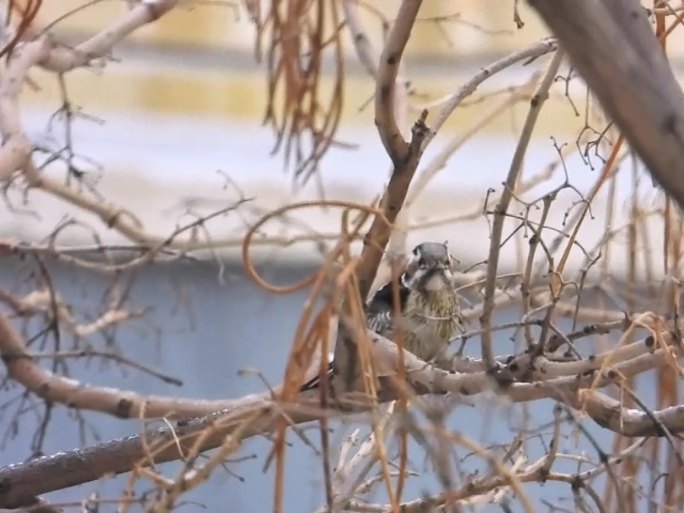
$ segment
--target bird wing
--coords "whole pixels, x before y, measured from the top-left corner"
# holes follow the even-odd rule
[[[320,375],[317,375],[306,382],[301,386],[300,391],[305,391],[317,388],[320,384]],[[329,383],[332,378],[334,370],[334,362],[333,358],[335,353],[328,353],[328,368],[327,370],[328,380]]]
[[[386,337],[391,336],[391,332],[394,326],[394,309],[392,295],[392,282],[389,282],[376,291],[367,305],[366,311],[369,329],[374,332]],[[402,312],[406,304],[409,293],[409,289],[404,285],[405,281],[403,278],[399,282],[399,294],[400,308]],[[320,384],[319,375],[304,383],[300,390],[304,391],[317,388]],[[334,363],[331,352],[329,356],[328,377],[330,382],[334,373]]]
[[[395,309],[393,303],[393,287],[392,282],[388,282],[375,293],[367,305],[367,316],[369,329],[383,336],[390,336],[392,330],[394,326],[394,315]],[[402,279],[399,282],[399,307],[402,312],[406,304],[409,293],[409,289],[404,284],[406,280]]]

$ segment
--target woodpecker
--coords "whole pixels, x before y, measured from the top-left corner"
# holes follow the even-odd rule
[[[392,339],[398,327],[402,331],[404,348],[425,361],[430,361],[444,353],[461,322],[458,297],[454,287],[451,260],[446,244],[433,242],[424,242],[415,247],[411,253],[405,268],[399,279],[399,316],[395,318],[395,308],[392,301],[393,287],[391,280],[380,288],[371,299],[367,308],[368,325],[371,330],[387,338]]]
[[[393,284],[391,280],[378,289],[366,306],[366,312],[369,329],[387,338],[392,339],[397,329],[401,330],[404,349],[428,362],[444,355],[449,343],[461,325],[459,301],[453,281],[451,256],[445,243],[423,242],[415,247],[407,260],[404,270],[398,280],[399,309],[400,315],[396,316],[396,310],[393,301]],[[318,377],[303,385],[302,390],[314,389],[318,384]],[[330,372],[334,372],[334,362],[330,362]]]

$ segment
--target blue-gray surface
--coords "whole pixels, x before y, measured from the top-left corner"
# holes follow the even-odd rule
[[[107,385],[141,392],[207,398],[230,398],[261,390],[262,386],[255,376],[238,376],[240,368],[258,368],[272,384],[279,381],[305,297],[304,293],[283,297],[272,296],[256,288],[236,266],[227,266],[224,283],[220,283],[216,263],[179,263],[144,268],[129,276],[118,277],[119,284],[131,283],[128,306],[132,308],[151,308],[144,320],[135,321],[117,329],[111,339],[95,334],[88,342],[99,349],[115,343],[125,354],[180,378],[185,382],[181,389],[131,370],[123,372],[111,364],[104,367],[98,362],[69,362],[71,376],[96,385]],[[208,483],[187,496],[181,511],[267,512],[273,508],[273,470],[261,471],[271,443],[262,438],[247,441],[240,455],[255,454],[256,458],[229,467],[245,481],[219,469]],[[475,406],[458,406],[449,420],[450,426],[485,445],[512,440],[511,430],[523,424],[525,415],[532,415],[531,427],[547,423],[552,419],[552,403],[545,401],[525,406],[507,404],[492,398],[475,398]],[[291,435],[292,446],[287,452],[285,512],[311,512],[323,504],[320,459]],[[75,305],[75,312],[84,312],[94,318],[102,310],[111,278],[49,264],[56,290]],[[30,453],[36,418],[33,414],[25,415],[15,433],[7,422],[15,412],[11,404],[2,411],[3,442],[0,463],[4,465],[25,459]],[[82,434],[65,408],[57,407],[54,413],[43,448],[45,454],[80,446]],[[5,258],[0,269],[0,287],[17,292],[28,292],[34,286],[37,267],[31,259],[24,262]],[[104,439],[135,433],[139,427],[136,421],[123,421],[99,414],[85,414],[92,429],[85,432],[86,445]],[[50,494],[46,498],[56,501],[80,500],[97,489],[106,498],[117,498],[125,485],[125,476]],[[439,488],[421,451],[413,446],[410,464],[428,476],[410,480],[404,497],[413,497]],[[529,486],[530,495],[538,501],[542,496],[552,500],[571,496],[568,485]],[[284,283],[304,275],[308,269],[273,266],[267,271],[272,278]],[[610,435],[595,428],[591,422],[585,422],[606,452],[610,452]],[[336,445],[351,426],[334,424],[332,461],[337,459]],[[502,334],[496,340],[498,353],[510,353],[514,347],[508,336]],[[18,394],[18,388],[0,391],[0,400],[3,404]],[[587,456],[596,462],[596,453],[580,435],[579,446],[587,449]],[[560,442],[572,452],[578,452],[575,439],[569,436]],[[533,454],[539,454],[542,446],[532,435],[529,443]],[[572,472],[577,464],[565,462],[559,467]],[[317,445],[320,435],[312,428],[308,434]],[[62,349],[68,349],[74,341],[67,337],[62,340]],[[27,336],[35,333],[35,327],[25,327]],[[114,511],[114,504],[103,506],[102,511]],[[464,465],[475,465],[476,458],[468,458]],[[513,312],[505,312],[500,319],[511,318]],[[374,497],[383,500],[381,488]],[[462,458],[469,451],[458,449]],[[160,468],[172,471],[169,465]]]

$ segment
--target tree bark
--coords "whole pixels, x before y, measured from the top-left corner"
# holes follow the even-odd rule
[[[572,62],[613,120],[647,166],[656,180],[680,205],[684,207],[684,95],[653,32],[645,10],[637,0],[529,0],[530,5],[541,15],[570,57]]]

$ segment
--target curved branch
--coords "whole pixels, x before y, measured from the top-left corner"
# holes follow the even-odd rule
[[[371,77],[376,77],[377,73],[377,62],[379,59],[375,50],[363,26],[361,17],[358,11],[358,0],[342,0],[342,8],[345,15],[345,19],[352,37],[352,42],[358,58]]]
[[[146,0],[134,4],[126,13],[101,32],[73,48],[62,46],[55,46],[50,52],[39,64],[46,69],[62,73],[89,64],[92,60],[106,56],[114,46],[134,31],[147,24],[155,21],[177,6],[179,0]]]
[[[384,146],[396,169],[409,157],[409,144],[405,141],[397,124],[395,116],[395,105],[396,81],[402,56],[419,10],[423,0],[403,0],[389,34],[385,46],[381,55],[377,73],[375,97],[375,123]]]
[[[495,74],[521,61],[530,61],[557,50],[558,46],[556,40],[551,38],[546,38],[523,49],[508,55],[484,67],[473,76],[455,92],[433,103],[439,103],[440,107],[435,114],[433,122],[433,133],[423,142],[424,148],[428,145],[449,117],[462,101],[475,92],[480,85]]]

